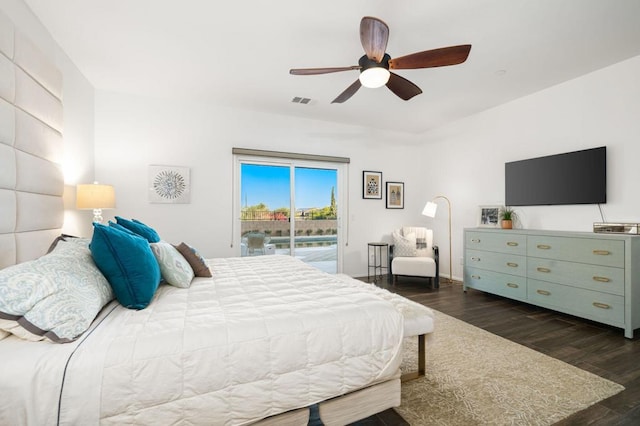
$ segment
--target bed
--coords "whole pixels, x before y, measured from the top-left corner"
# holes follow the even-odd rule
[[[286,424],[287,418],[294,424],[308,424],[310,406],[318,406],[326,424],[342,424],[356,420],[399,404],[399,370],[403,332],[403,316],[393,305],[369,290],[369,284],[324,273],[292,257],[275,255],[244,258],[211,259],[207,261],[213,277],[195,277],[187,289],[165,284],[159,286],[148,306],[143,309],[127,309],[116,300],[107,302],[85,333],[67,343],[58,343],[41,333],[43,340],[31,341],[11,335],[0,341],[0,396],[0,424],[250,424],[262,421]],[[84,261],[90,261],[88,240],[60,241],[51,256],[59,252],[85,253]]]
[[[204,269],[213,276],[189,278],[180,286],[158,283],[167,271],[156,272],[142,304],[121,300],[121,291],[99,269],[90,245],[100,247],[93,239],[59,237],[64,223],[63,130],[62,75],[47,57],[4,14],[0,13],[0,170],[0,275],[29,274],[35,261],[39,269],[17,288],[0,287],[0,383],[0,424],[22,425],[113,424],[248,424],[307,425],[311,410],[327,425],[349,423],[400,404],[399,368],[403,335],[429,332],[433,322],[416,321],[424,314],[406,316],[406,301],[394,304],[379,289],[344,276],[328,275],[287,256],[268,256],[207,260]],[[160,267],[140,263],[138,254],[130,254],[123,259],[144,271]],[[8,302],[10,293],[26,303]],[[63,304],[52,309],[48,304],[57,301]],[[140,245],[148,248],[153,243],[145,240]]]

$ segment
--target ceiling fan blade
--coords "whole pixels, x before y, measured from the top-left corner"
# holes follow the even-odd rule
[[[289,73],[293,75],[311,75],[324,74],[345,71],[358,70],[362,68],[359,66],[350,66],[346,67],[342,67],[320,68],[312,68],[294,69],[290,69]]]
[[[344,91],[336,98],[331,102],[334,103],[342,103],[349,99],[350,98],[359,90],[362,85],[359,79],[358,79]]]
[[[424,51],[411,54],[389,60],[389,65],[390,69],[408,69],[425,68],[455,65],[465,62],[471,49],[471,45],[460,45]]]
[[[383,58],[386,50],[389,34],[389,29],[387,24],[377,18],[371,17],[363,17],[360,26],[360,39],[365,52],[370,60],[373,60],[379,63]]]
[[[417,86],[413,83],[406,79],[394,73],[390,73],[390,78],[386,85],[389,89],[399,97],[406,101],[417,95],[421,94],[422,90]]]

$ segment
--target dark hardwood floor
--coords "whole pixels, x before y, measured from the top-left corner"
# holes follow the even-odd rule
[[[503,337],[623,385],[626,389],[620,393],[571,416],[556,424],[561,426],[576,425],[640,425],[640,334],[637,330],[634,339],[625,339],[622,330],[516,301],[470,289],[465,293],[460,282],[449,283],[447,279],[441,279],[439,289],[432,289],[425,279],[401,277],[397,284],[390,284],[385,280],[376,283],[381,287],[402,295],[417,302]],[[407,425],[402,419],[387,411],[357,424],[370,426],[379,425]]]

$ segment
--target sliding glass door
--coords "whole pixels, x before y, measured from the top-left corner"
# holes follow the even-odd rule
[[[342,165],[289,160],[279,160],[237,157],[237,201],[238,220],[234,239],[238,244],[241,256],[254,256],[278,254],[291,255],[327,272],[334,273],[341,271],[341,253],[339,242],[341,233],[340,218],[341,206],[339,201],[343,191],[340,187]]]

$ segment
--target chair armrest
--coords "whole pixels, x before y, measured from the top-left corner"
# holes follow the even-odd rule
[[[432,246],[434,257],[436,268],[435,276],[434,281],[434,285],[437,289],[439,286],[439,247],[436,245]]]
[[[387,258],[388,272],[389,276],[393,275],[392,267],[392,263],[394,256],[394,245],[392,244],[391,243],[388,247],[388,260]]]

